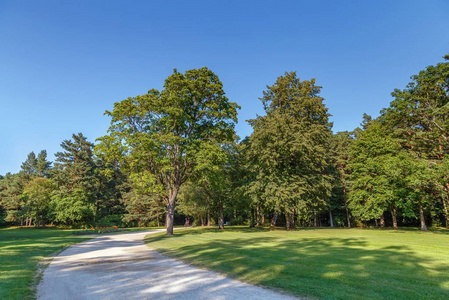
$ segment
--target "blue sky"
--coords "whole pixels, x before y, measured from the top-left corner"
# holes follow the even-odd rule
[[[160,89],[175,67],[180,71],[207,66],[219,76],[229,99],[241,105],[237,133],[242,137],[251,134],[251,127],[244,121],[264,112],[259,98],[264,90],[286,71],[296,71],[301,79],[316,78],[334,123],[334,131],[352,130],[360,124],[364,112],[375,116],[392,101],[390,94],[395,88],[404,88],[411,76],[428,66],[443,61],[442,56],[449,53],[449,1],[260,1],[99,1],[19,1],[0,0],[0,174],[18,172],[28,153],[46,149],[50,160],[54,160],[54,153],[61,150],[60,143],[80,131],[91,141],[105,134],[111,120],[103,112],[112,109],[114,102],[145,93],[152,88]]]

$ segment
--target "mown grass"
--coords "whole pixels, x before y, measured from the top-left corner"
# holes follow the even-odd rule
[[[146,244],[166,255],[186,261],[194,265],[224,273],[243,281],[285,291],[298,296],[325,299],[449,299],[449,231],[443,230],[428,232],[421,232],[417,230],[324,229],[290,231],[272,230],[265,228],[252,229],[227,227],[223,232],[213,228],[200,228],[175,231],[173,237],[162,234],[150,235],[146,237]]]
[[[0,229],[0,299],[33,299],[35,296],[35,289],[39,278],[36,278],[39,264],[44,258],[73,244],[92,238],[93,237],[78,236],[75,234],[83,230],[68,230],[51,227],[43,228],[16,228],[6,228]],[[147,228],[126,228],[127,232],[132,232],[153,229],[157,227],[149,227]],[[117,234],[121,232],[107,233],[110,234]]]
[[[34,290],[37,279],[35,278],[39,261],[55,252],[60,250],[72,244],[86,240],[86,237],[72,236],[73,230],[64,230],[53,228],[37,229],[39,228],[5,228],[0,230],[0,299],[21,299],[34,298],[35,291]]]

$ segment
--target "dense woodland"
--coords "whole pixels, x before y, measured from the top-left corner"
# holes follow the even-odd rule
[[[328,111],[315,80],[301,80],[295,72],[285,73],[264,91],[261,99],[266,114],[248,121],[254,130],[250,136],[240,139],[234,131],[239,106],[228,99],[216,74],[206,68],[187,71],[183,74],[177,71],[167,78],[161,91],[150,89],[147,94],[129,98],[114,104],[113,110],[105,113],[112,118],[108,133],[92,142],[79,132],[63,142],[54,162],[48,161],[45,149],[37,154],[31,152],[23,163],[19,173],[0,176],[0,225],[43,226],[50,224],[76,228],[115,226],[166,226],[168,235],[173,232],[173,225],[182,224],[189,218],[191,224],[204,226],[234,224],[283,226],[287,229],[324,226],[337,227],[379,227],[420,226],[423,231],[429,226],[449,226],[449,55],[445,55],[445,62],[429,67],[414,76],[406,87],[392,91],[393,100],[389,107],[382,109],[379,118],[363,115],[363,123],[353,131],[333,133]]]

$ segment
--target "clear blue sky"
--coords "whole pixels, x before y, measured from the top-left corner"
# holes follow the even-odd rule
[[[161,89],[165,78],[176,68],[180,71],[207,66],[219,76],[229,99],[241,105],[237,133],[242,137],[251,134],[251,127],[244,121],[264,113],[259,99],[262,95],[262,91],[286,71],[296,71],[301,79],[316,78],[334,123],[334,131],[352,130],[360,124],[364,112],[376,116],[382,108],[387,107],[392,99],[390,95],[394,88],[405,88],[410,76],[430,65],[443,61],[441,57],[449,52],[449,1],[358,1],[210,1],[89,1],[41,1],[0,0],[0,174],[18,172],[28,153],[46,149],[50,160],[54,160],[54,153],[61,150],[60,143],[81,131],[91,141],[105,134],[110,121],[103,111],[112,109],[114,102],[145,93],[151,88]]]

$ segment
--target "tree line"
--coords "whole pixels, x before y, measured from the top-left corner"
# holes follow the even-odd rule
[[[108,133],[93,143],[80,133],[61,143],[62,151],[55,154],[55,163],[48,162],[45,149],[36,156],[32,151],[17,174],[9,173],[0,178],[0,224],[44,226],[49,223],[71,227],[108,226],[166,226],[168,234],[172,234],[174,225],[183,223],[186,217],[198,225],[237,224],[283,226],[287,229],[312,226],[348,227],[361,226],[391,227],[420,225],[423,231],[429,226],[449,226],[448,138],[449,134],[449,61],[432,66],[411,77],[412,81],[403,89],[392,91],[393,101],[374,119],[365,113],[361,126],[353,131],[333,133],[330,115],[314,79],[302,81],[295,72],[286,72],[264,91],[261,100],[266,114],[248,121],[254,130],[250,136],[239,139],[234,130],[239,106],[226,97],[219,77],[207,68],[189,70],[182,74],[176,70],[166,79],[162,90],[150,89],[147,94],[129,98],[114,104],[113,110],[104,113],[112,118]]]

